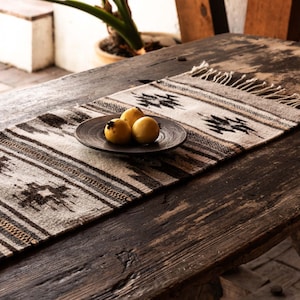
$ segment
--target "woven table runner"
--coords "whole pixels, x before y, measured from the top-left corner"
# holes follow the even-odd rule
[[[300,120],[300,98],[297,94],[289,95],[284,89],[237,74],[229,72],[220,72],[211,68],[205,62],[189,72],[123,91],[71,109],[63,109],[50,112],[29,121],[0,132],[0,259],[9,256],[109,213],[162,188],[193,176],[221,161],[275,138],[299,124]],[[155,155],[116,155],[88,148],[77,141],[74,135],[76,127],[82,122],[91,118],[122,112],[132,106],[140,107],[145,113],[172,119],[184,127],[187,132],[187,140],[177,148]]]

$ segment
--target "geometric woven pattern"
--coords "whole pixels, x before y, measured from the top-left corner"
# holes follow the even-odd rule
[[[167,78],[105,97],[81,106],[53,111],[26,122],[0,132],[0,259],[9,256],[49,238],[73,229],[142,198],[146,195],[194,175],[222,161],[274,138],[298,125],[300,121],[299,96],[286,93],[283,89],[236,74],[214,70],[204,63],[190,72]],[[80,144],[74,137],[75,128],[82,122],[90,118],[123,112],[127,107],[138,106],[146,113],[172,119],[182,125],[187,130],[187,139],[182,145],[175,149],[158,154],[136,155],[116,155],[95,150]]]

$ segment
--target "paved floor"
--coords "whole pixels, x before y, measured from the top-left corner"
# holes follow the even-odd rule
[[[222,300],[274,300],[278,299],[293,300],[300,300],[300,257],[292,245],[290,238],[288,238],[258,258],[242,266],[236,270],[223,276],[223,287],[225,294]]]
[[[221,279],[224,291],[224,295],[222,300],[271,300],[273,299],[300,300],[300,259],[289,238],[287,239],[263,255],[234,271],[224,275]],[[52,67],[33,73],[28,73],[5,64],[0,63],[0,93],[4,93],[12,90],[24,88],[69,74],[71,73],[57,67]]]
[[[35,72],[31,73],[15,68],[10,65],[5,64],[0,62],[0,93],[4,93],[14,89],[19,89],[28,87],[39,83],[48,81],[69,74],[70,72],[54,66]]]

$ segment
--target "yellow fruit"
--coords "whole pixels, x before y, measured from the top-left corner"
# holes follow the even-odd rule
[[[147,116],[145,116],[140,118],[133,124],[132,129],[132,135],[133,137],[138,143],[143,144],[147,144],[151,143],[155,141],[159,135],[159,126],[157,122],[154,118]]]
[[[130,127],[132,127],[136,120],[144,116],[144,114],[141,109],[140,109],[136,107],[132,107],[126,110],[121,114],[120,119],[124,120],[125,121],[129,123]]]
[[[130,142],[131,138],[131,129],[128,123],[125,121],[118,118],[116,118],[107,122],[104,129],[104,134],[106,139],[110,142],[116,144],[127,144]]]

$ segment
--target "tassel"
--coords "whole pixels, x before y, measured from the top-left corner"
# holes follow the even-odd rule
[[[194,66],[188,74],[192,77],[199,77],[199,79],[210,81],[244,91],[261,97],[267,99],[273,100],[283,104],[289,105],[296,108],[300,108],[300,95],[296,94],[290,95],[286,94],[286,90],[280,86],[275,86],[274,84],[270,84],[270,85],[263,81],[258,80],[257,78],[253,78],[247,79],[247,76],[244,74],[238,75],[237,73],[234,79],[234,72],[222,72],[215,69],[209,67],[209,65],[205,60],[198,66]]]

